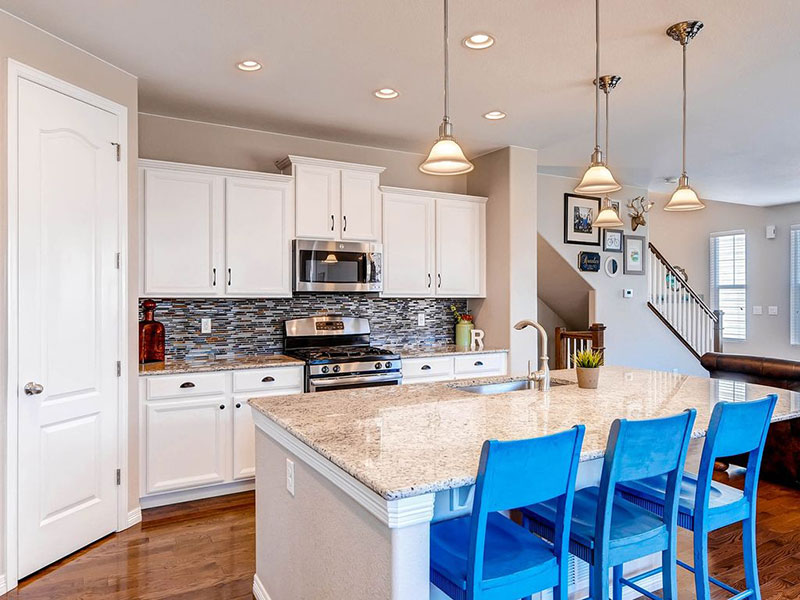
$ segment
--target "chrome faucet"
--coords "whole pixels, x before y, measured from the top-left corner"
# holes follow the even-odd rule
[[[543,326],[536,322],[528,320],[521,320],[513,326],[517,330],[521,330],[529,326],[537,329],[539,334],[538,338],[539,342],[539,349],[538,347],[540,369],[533,372],[530,360],[528,363],[528,378],[537,383],[537,390],[542,391],[548,391],[550,388],[550,371],[548,362],[549,358],[547,354],[548,340],[547,333]]]

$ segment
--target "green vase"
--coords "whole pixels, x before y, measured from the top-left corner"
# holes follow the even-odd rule
[[[474,328],[474,324],[472,322],[460,321],[455,325],[455,343],[457,347],[464,349],[469,349],[471,342],[471,333]]]

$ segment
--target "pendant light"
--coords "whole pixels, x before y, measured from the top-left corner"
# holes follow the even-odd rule
[[[620,218],[618,213],[613,207],[607,193],[603,199],[602,208],[591,226],[599,229],[624,227],[624,224]],[[611,90],[614,89],[621,80],[621,77],[616,75],[603,75],[599,81],[600,87],[603,91],[605,96],[605,155],[607,161],[609,154],[609,95]],[[596,79],[593,85],[597,86],[598,82]]]
[[[679,179],[677,187],[664,209],[668,211],[690,211],[703,209],[705,206],[690,185],[686,171],[686,128],[687,96],[686,53],[688,44],[699,32],[703,27],[703,23],[699,21],[684,21],[673,25],[667,29],[666,33],[671,38],[681,44],[683,61],[683,102],[682,117],[683,121],[682,130],[682,173]]]
[[[600,68],[600,33],[599,0],[595,0],[596,24],[595,32],[596,36],[595,87],[595,145],[590,164],[574,192],[580,193],[599,194],[608,193],[620,190],[622,186],[614,179],[603,158],[603,154],[599,145],[599,137],[598,132],[599,126]]]
[[[467,159],[452,134],[452,125],[449,115],[449,77],[448,0],[444,0],[444,115],[439,130],[439,136],[432,148],[427,158],[418,168],[424,173],[435,175],[456,175],[468,173],[474,169],[474,165]]]

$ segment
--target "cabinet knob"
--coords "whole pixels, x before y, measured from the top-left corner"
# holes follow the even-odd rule
[[[41,384],[33,382],[28,382],[24,387],[24,393],[29,396],[41,394],[45,388]]]
[[[474,366],[478,367],[483,366],[484,366],[484,363],[481,361],[479,360],[474,362]]]
[[[183,389],[192,388],[196,387],[195,386],[195,384],[193,382],[189,381],[182,383],[179,387]]]
[[[220,410],[224,410],[225,409],[225,405],[224,404],[220,404],[222,405],[219,405]]]
[[[276,381],[275,380],[274,377],[270,376],[265,376],[261,381],[265,383],[272,382]]]
[[[241,408],[241,403],[236,402],[235,406],[237,409]]]
[[[431,370],[431,366],[427,364],[426,364],[422,366],[421,369],[422,370],[424,371]]]

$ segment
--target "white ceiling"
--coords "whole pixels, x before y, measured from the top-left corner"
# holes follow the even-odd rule
[[[431,0],[0,0],[0,7],[140,77],[140,111],[423,153],[434,140],[441,117],[441,1]],[[689,47],[689,175],[702,198],[763,205],[800,201],[800,46],[797,42],[800,2],[793,0],[603,0],[603,71],[624,77],[612,96],[611,166],[621,182],[667,193],[672,186],[662,179],[680,174],[680,47],[663,33],[668,25],[684,19],[701,19],[706,27]],[[510,144],[538,148],[543,172],[578,176],[592,151],[594,45],[592,0],[452,0],[451,5],[451,111],[457,137],[471,156]],[[497,37],[496,46],[484,51],[468,50],[458,43],[466,34],[485,29]],[[243,73],[234,68],[235,62],[252,56],[266,65],[259,73]],[[383,86],[397,87],[402,95],[394,101],[377,101],[370,92]],[[487,121],[480,115],[496,108],[509,113],[504,121]]]

